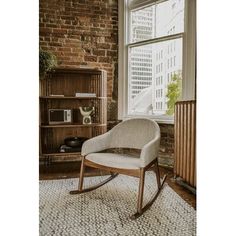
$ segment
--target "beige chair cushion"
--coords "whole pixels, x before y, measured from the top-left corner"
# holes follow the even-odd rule
[[[127,154],[123,154],[107,153],[93,153],[89,154],[84,158],[98,164],[105,166],[116,168],[125,169],[138,169],[144,166],[141,159],[138,157],[131,156]]]
[[[132,148],[141,150],[140,158],[133,159],[133,157],[129,156],[128,157],[120,154],[112,154],[111,153],[112,157],[106,155],[111,155],[106,153],[103,157],[99,154],[100,159],[95,158],[98,163],[102,161],[102,164],[108,166],[113,166],[115,165],[118,169],[122,166],[127,169],[131,167],[145,167],[158,156],[160,141],[160,129],[158,125],[155,121],[149,119],[141,118],[136,118],[134,119],[126,120],[120,123],[108,132],[104,134],[95,137],[88,140],[83,144],[81,152],[82,156],[86,156],[92,154],[112,148]],[[128,161],[127,165],[122,163]],[[114,160],[114,164],[112,163]],[[118,160],[115,159],[118,158]],[[108,161],[108,163],[105,162]]]

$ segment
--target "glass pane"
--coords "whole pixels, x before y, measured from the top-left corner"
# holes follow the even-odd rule
[[[170,35],[182,32],[184,31],[184,0],[170,0],[164,2],[147,7],[137,10],[131,11],[130,20],[131,18],[130,25],[130,36],[129,42],[136,42],[149,39]]]
[[[182,85],[182,39],[169,40],[164,42],[151,44],[142,46],[133,47],[129,49],[129,68],[128,91],[128,114],[133,115],[153,115],[166,117],[166,115],[173,115],[174,111],[174,103],[181,97]]]
[[[135,42],[149,39],[154,38],[154,28],[155,30],[154,22],[155,6],[151,6],[151,7],[144,8],[140,10],[132,11],[131,14],[131,27],[130,38],[131,42]]]

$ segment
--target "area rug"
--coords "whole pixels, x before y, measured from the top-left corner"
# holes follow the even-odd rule
[[[137,204],[138,179],[137,178],[120,175],[100,188],[93,191],[78,195],[70,195],[69,191],[77,188],[78,184],[78,179],[69,179],[40,181],[39,186],[40,193],[39,212],[39,230],[40,236],[50,236],[54,235],[69,236],[100,236],[119,236],[159,235],[162,236],[192,236],[196,235],[196,211],[166,184],[158,197],[150,209],[145,212],[142,216],[135,220],[128,218],[135,213]],[[147,172],[145,179],[145,186],[144,203],[150,199],[156,188],[155,175],[151,172]],[[105,177],[87,177],[85,180],[85,186],[90,186],[102,180]]]

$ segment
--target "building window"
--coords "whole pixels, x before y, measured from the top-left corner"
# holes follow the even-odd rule
[[[123,20],[120,26],[122,25],[123,33],[119,40],[119,79],[119,96],[119,118],[143,116],[153,117],[158,120],[163,121],[173,120],[173,108],[170,112],[170,106],[174,104],[177,99],[183,98],[188,84],[194,84],[195,72],[192,72],[192,77],[186,81],[188,67],[184,64],[187,46],[194,45],[195,36],[185,37],[192,39],[192,44],[187,44],[183,36],[185,32],[184,26],[192,27],[193,24],[185,24],[186,19],[191,19],[185,11],[190,5],[195,12],[195,0],[179,0],[150,1],[142,0],[122,0],[119,7],[119,13]],[[170,96],[170,84],[176,83],[176,96]],[[191,55],[193,59],[189,60],[195,63],[195,51]],[[142,84],[137,88],[131,85]],[[167,55],[171,52],[171,57]],[[195,95],[190,93],[190,97]]]

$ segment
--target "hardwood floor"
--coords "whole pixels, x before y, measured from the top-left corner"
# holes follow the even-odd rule
[[[41,164],[39,168],[39,176],[40,180],[60,179],[67,178],[79,178],[80,166],[80,162],[60,162],[56,163],[52,163],[49,165]],[[168,168],[160,167],[161,175],[168,174],[167,176],[167,180],[166,181],[172,189],[176,192],[187,202],[196,209],[196,195],[195,195],[187,189],[183,187],[176,183],[174,178],[173,170]],[[94,176],[102,174],[106,174],[96,171],[95,169],[86,167],[85,176]]]

